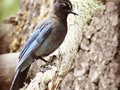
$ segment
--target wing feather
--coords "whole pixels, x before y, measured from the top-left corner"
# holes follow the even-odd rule
[[[50,33],[52,30],[52,23],[45,23],[47,24],[43,23],[40,28],[39,26],[36,31],[34,31],[30,38],[29,38],[22,51],[20,54],[19,58],[20,60],[18,67],[19,69],[19,67],[22,68],[22,66],[26,66],[24,64],[31,62],[32,61],[30,61],[26,58],[30,58],[29,57],[32,53],[34,51],[38,48],[47,37]],[[24,67],[24,69],[26,68],[28,67]]]

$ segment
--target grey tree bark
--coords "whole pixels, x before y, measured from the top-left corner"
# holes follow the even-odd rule
[[[45,58],[49,59],[47,58],[52,58],[54,64],[45,66],[47,65],[42,66],[43,72],[41,72],[37,73],[35,78],[33,79],[29,85],[24,87],[24,90],[27,86],[27,90],[119,90],[120,88],[120,78],[119,80],[120,73],[119,65],[120,57],[120,50],[119,46],[120,33],[119,28],[120,30],[120,1],[118,0],[104,0],[103,3],[98,1],[92,0],[71,0],[75,8],[75,10],[79,13],[78,17],[70,15],[68,19],[68,28],[69,30],[66,38],[64,42],[59,49],[48,57]],[[21,10],[25,9],[25,13],[21,15],[22,11],[16,16],[19,16],[18,21],[21,19],[20,23],[17,27],[21,28],[18,32],[26,36],[22,39],[21,35],[18,40],[18,46],[17,48],[12,48],[17,45],[17,41],[16,43],[13,39],[14,43],[9,46],[11,47],[10,51],[17,51],[23,44],[29,35],[25,32],[29,32],[32,31],[37,22],[30,22],[35,18],[31,17],[32,19],[31,21],[29,18],[29,14],[30,15],[34,16],[33,11],[35,10],[35,16],[38,21],[38,18],[42,19],[41,18],[47,15],[47,11],[43,14],[40,14],[41,16],[38,16],[41,12],[49,9],[46,9],[50,6],[48,5],[44,5],[39,8],[35,5],[39,5],[41,3],[37,1],[39,0],[34,0],[34,4],[33,2],[28,0],[27,4],[22,4],[26,7],[21,8]],[[42,3],[49,2],[50,4],[50,0],[45,0],[45,2],[41,2]],[[26,29],[28,29],[31,31],[26,31]],[[20,18],[22,15],[23,19]],[[14,35],[17,36],[17,33]],[[41,65],[41,61],[39,61],[40,63]],[[33,73],[35,74],[35,70]],[[22,3],[24,2],[21,0]],[[34,8],[30,7],[33,6]],[[25,18],[28,17],[28,19]],[[21,25],[23,26],[18,26]]]
[[[60,90],[120,90],[120,66],[120,1],[118,0],[105,0],[101,10],[98,11],[94,16],[91,23],[90,24],[88,31],[85,32],[82,43],[81,44],[81,48],[78,53],[74,65],[73,63],[73,68],[71,72],[69,72],[67,76],[63,81],[63,82],[60,86]]]

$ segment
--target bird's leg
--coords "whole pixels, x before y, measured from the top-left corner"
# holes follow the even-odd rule
[[[48,63],[48,61],[47,61],[41,57],[39,56],[40,57],[36,57],[42,60],[46,63]]]
[[[36,60],[39,59],[40,59],[46,63],[48,63],[48,61],[47,61],[40,56],[36,56]]]
[[[47,61],[43,58],[41,56],[37,56],[36,59],[40,59],[46,63],[47,65],[51,64],[51,61]]]
[[[36,59],[34,59],[34,60],[40,71],[41,71],[40,66],[38,64]]]
[[[37,61],[38,58],[34,55],[32,55],[32,57],[34,61],[38,67],[39,70],[41,71],[40,67]]]

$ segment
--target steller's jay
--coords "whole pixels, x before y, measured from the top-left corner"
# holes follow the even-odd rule
[[[39,58],[45,61],[42,57],[46,56],[50,54],[56,50],[61,44],[64,40],[67,32],[67,18],[68,14],[73,13],[71,14],[78,15],[72,11],[72,5],[70,1],[68,0],[56,0],[51,9],[47,18],[40,24],[38,24],[35,30],[27,41],[23,49],[20,54],[19,58],[19,62],[18,66],[16,70],[16,73],[13,80],[10,90],[19,90],[23,85],[23,83],[26,77],[31,64],[33,61]]]

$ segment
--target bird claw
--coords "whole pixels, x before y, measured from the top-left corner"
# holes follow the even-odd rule
[[[56,64],[51,61],[47,61],[46,64],[47,65],[51,65],[51,66]]]
[[[53,66],[54,65],[55,67],[55,63],[53,63],[53,62],[55,58],[55,56],[54,56],[48,61],[43,58],[38,56],[37,58],[36,56],[34,60],[36,64],[37,65],[40,72],[44,72],[47,67],[46,66],[47,66],[50,67],[48,66]],[[46,64],[41,67],[38,65],[37,60],[40,59],[46,63]],[[44,68],[43,69],[43,67],[44,67]]]

